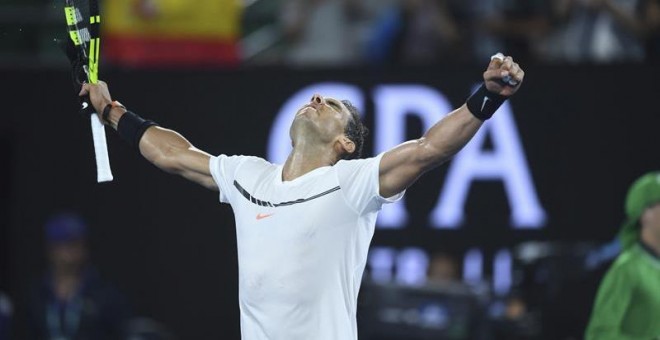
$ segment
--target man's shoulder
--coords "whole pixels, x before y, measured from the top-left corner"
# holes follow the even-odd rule
[[[223,154],[218,156],[218,158],[224,158],[225,161],[230,162],[236,163],[236,165],[243,165],[243,164],[255,166],[274,166],[274,164],[260,157],[247,155],[227,155]]]
[[[371,157],[346,160],[340,160],[336,163],[335,163],[333,167],[338,169],[343,168],[356,168],[367,165],[372,164],[374,163],[372,162],[379,162],[380,160],[381,155]]]

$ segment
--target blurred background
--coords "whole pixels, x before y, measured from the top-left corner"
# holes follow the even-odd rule
[[[660,0],[110,0],[102,1],[102,51],[100,77],[109,83],[113,96],[131,109],[180,132],[200,148],[214,154],[249,154],[281,163],[289,149],[288,128],[293,112],[316,92],[352,100],[372,131],[364,149],[372,156],[421,133],[452,109],[461,105],[479,81],[491,55],[499,51],[514,57],[527,72],[524,86],[453,161],[426,175],[408,191],[404,202],[386,207],[379,218],[360,294],[358,317],[361,339],[582,339],[600,279],[620,250],[616,235],[624,218],[623,203],[627,187],[641,174],[660,168],[657,145],[660,114],[656,101],[660,83]],[[240,339],[236,244],[232,208],[218,204],[216,194],[156,170],[110,132],[107,137],[115,182],[97,185],[89,122],[78,115],[69,62],[53,40],[66,34],[61,1],[3,0],[0,4],[0,65],[2,113],[0,128],[0,339],[73,339],[66,334],[85,331],[88,339]],[[63,298],[73,302],[65,306],[57,303]]]

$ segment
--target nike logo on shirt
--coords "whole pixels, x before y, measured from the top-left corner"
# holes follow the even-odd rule
[[[259,220],[269,217],[273,215],[274,215],[274,213],[266,214],[265,214],[260,213],[256,215],[256,219]]]

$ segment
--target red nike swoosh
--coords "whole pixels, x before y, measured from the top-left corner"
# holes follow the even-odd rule
[[[273,215],[274,215],[274,213],[266,214],[265,214],[260,213],[256,215],[256,219],[259,220],[269,217]]]

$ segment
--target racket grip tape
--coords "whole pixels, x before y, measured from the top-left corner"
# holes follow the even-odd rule
[[[92,105],[90,100],[89,95],[84,95],[86,96],[79,97],[80,106],[80,110],[79,113],[84,117],[88,117],[96,113]]]
[[[112,172],[110,167],[105,130],[104,126],[101,122],[97,114],[92,114],[90,117],[91,127],[93,138],[94,147],[97,170],[97,183],[105,182],[109,182],[113,180]]]

